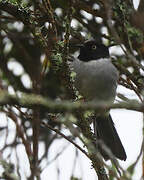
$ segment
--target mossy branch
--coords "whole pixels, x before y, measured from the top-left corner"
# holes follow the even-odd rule
[[[20,105],[21,107],[25,107],[34,108],[38,106],[42,107],[46,109],[51,112],[72,112],[76,111],[80,109],[82,111],[90,110],[94,110],[97,112],[103,112],[103,110],[114,109],[123,109],[132,110],[140,112],[144,112],[144,103],[141,103],[136,100],[129,100],[126,102],[121,102],[113,104],[106,102],[97,103],[89,102],[81,103],[77,101],[78,102],[62,101],[54,101],[40,95],[32,94],[20,93],[22,94],[18,96],[9,94],[7,91],[0,90],[0,105],[8,105],[6,104],[13,105]]]

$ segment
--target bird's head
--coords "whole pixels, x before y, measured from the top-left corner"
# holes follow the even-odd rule
[[[108,47],[103,44],[98,42],[94,40],[89,40],[91,41],[86,41],[84,44],[78,45],[80,49],[80,53],[78,57],[79,60],[87,62],[93,60],[97,60],[101,58],[108,58],[109,56],[109,51]]]

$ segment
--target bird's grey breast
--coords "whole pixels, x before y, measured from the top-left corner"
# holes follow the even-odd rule
[[[93,60],[88,62],[84,62],[77,59],[73,62],[72,66],[75,73],[76,73],[75,84],[76,87],[83,96],[88,100],[92,100],[105,101],[109,100],[113,101],[115,97],[117,84],[118,76],[118,71],[110,61],[109,59],[103,58],[104,59],[97,60]]]

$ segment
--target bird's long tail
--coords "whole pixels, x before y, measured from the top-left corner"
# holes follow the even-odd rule
[[[115,157],[120,159],[121,160],[126,160],[127,157],[123,146],[116,130],[114,126],[114,124],[110,115],[110,114],[107,116],[98,116],[94,121],[94,129],[96,136],[98,140],[102,140],[106,146],[110,149]],[[98,145],[99,150],[102,155],[104,158],[106,160],[110,159],[106,152]]]

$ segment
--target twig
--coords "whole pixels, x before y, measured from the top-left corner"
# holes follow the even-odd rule
[[[19,136],[22,140],[24,146],[27,153],[27,156],[29,160],[30,166],[31,164],[31,159],[33,156],[30,145],[24,135],[22,128],[18,123],[17,119],[14,113],[9,110],[10,111],[5,111],[3,109],[3,112],[5,112],[14,122],[16,126],[17,132]]]
[[[32,165],[31,163],[32,168],[31,171],[32,169],[31,176],[32,178],[37,177],[37,180],[40,179],[40,171],[38,157],[38,153],[39,147],[38,149],[39,141],[39,126],[40,122],[39,115],[39,109],[37,108],[38,109],[34,109],[32,122],[33,134],[33,154]]]
[[[76,165],[78,158],[78,151],[76,147],[75,152],[75,157],[73,161],[72,171],[71,176],[72,178],[73,176],[75,171]]]
[[[81,147],[71,140],[57,129],[53,128],[44,122],[42,122],[42,126],[43,125],[55,132],[60,135],[75,146],[75,147],[83,153],[90,159],[91,159],[94,166],[95,170],[97,169],[97,172],[96,170],[99,180],[108,180],[107,174],[106,174],[104,169],[102,165],[103,163],[102,159],[100,157],[102,156],[98,156],[101,154],[97,153],[97,154],[95,153],[91,154],[93,152],[89,151],[92,152],[89,154],[81,148]],[[87,146],[89,144],[91,146],[89,143],[88,144],[85,145]],[[97,164],[94,164],[95,163]]]
[[[57,37],[57,31],[56,24],[54,16],[52,7],[50,1],[51,0],[42,0],[44,6],[47,12],[50,16],[51,20],[51,23],[53,28],[52,28],[56,37]]]
[[[131,165],[134,167],[135,167],[139,160],[142,155],[144,147],[144,137],[141,145],[141,148],[138,156],[137,157],[136,161]]]
[[[96,16],[104,18],[106,17],[105,11],[101,10],[95,10],[90,7],[92,6],[90,6],[83,1],[75,0],[77,1],[73,1],[75,2],[74,5],[75,9],[83,10],[87,12],[88,13],[93,14],[91,15]]]
[[[46,127],[50,129],[64,138],[71,143],[83,153],[89,158],[89,156],[86,151],[85,151],[78,145],[66,136],[57,129],[54,128],[44,122],[41,123],[41,124]]]
[[[143,101],[143,100],[141,96],[136,87],[134,87],[132,83],[130,81],[126,81],[124,78],[120,77],[120,81],[122,81],[127,84],[123,84],[121,85],[125,86],[130,89],[134,91],[142,103]]]

